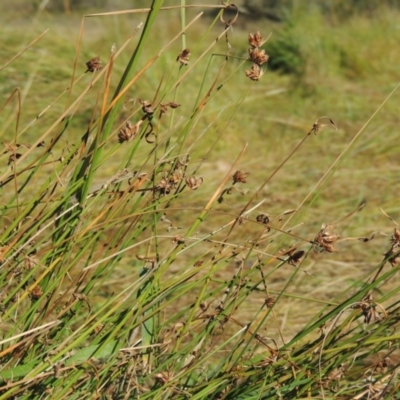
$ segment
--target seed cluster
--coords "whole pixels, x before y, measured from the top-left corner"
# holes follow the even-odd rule
[[[253,62],[251,69],[245,71],[247,77],[254,81],[258,81],[262,76],[264,72],[261,68],[261,65],[267,62],[269,57],[266,53],[264,49],[260,49],[263,43],[263,39],[259,31],[254,34],[249,34],[248,40],[250,47],[248,51],[249,55],[249,60]]]

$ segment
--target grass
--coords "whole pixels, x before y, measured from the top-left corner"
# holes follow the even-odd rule
[[[319,12],[296,12],[286,24],[271,26],[272,36],[260,45],[288,66],[298,56],[302,70],[263,66],[265,74],[255,83],[245,75],[250,70],[248,32],[261,31],[265,38],[271,33],[251,22],[235,22],[232,31],[216,20],[197,15],[201,9],[159,10],[163,1],[156,0],[152,12],[85,16],[38,13],[31,23],[18,14],[19,32],[10,24],[18,18],[8,13],[1,29],[7,40],[1,51],[1,130],[4,148],[1,167],[1,345],[0,398],[149,398],[237,399],[314,398],[395,398],[398,391],[398,248],[400,240],[396,222],[399,218],[398,193],[397,82],[397,11],[381,8],[373,20],[366,15],[329,23]],[[102,68],[85,74],[86,62],[100,55]],[[187,63],[184,47],[191,49]]]

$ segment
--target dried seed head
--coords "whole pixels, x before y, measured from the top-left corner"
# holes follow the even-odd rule
[[[9,165],[19,159],[22,155],[21,153],[13,153],[15,154],[11,154],[8,160],[8,165]]]
[[[182,179],[182,175],[180,171],[179,170],[175,170],[172,174],[168,175],[166,172],[160,181],[157,185],[156,188],[160,193],[165,195],[170,193]]]
[[[301,262],[305,252],[302,250],[297,250],[297,247],[292,247],[287,250],[283,249],[279,252],[280,257],[283,257],[287,256],[289,257],[285,260],[291,265],[296,266]]]
[[[270,217],[269,219],[268,215],[264,214],[261,214],[256,217],[256,221],[266,225],[268,225],[270,221]]]
[[[394,246],[386,253],[385,254],[385,259],[390,263],[393,268],[398,266],[400,263],[400,255],[399,253],[400,249],[395,249]]]
[[[169,194],[174,187],[174,184],[169,181],[169,179],[162,178],[158,184],[157,183],[156,189],[162,194]]]
[[[254,81],[258,81],[260,79],[264,72],[257,64],[253,64],[251,68],[251,70],[246,70],[245,72],[247,77],[252,80]]]
[[[194,176],[185,179],[186,183],[186,184],[190,189],[195,190],[203,183],[204,179],[201,177],[197,178]]]
[[[392,236],[390,239],[391,247],[385,254],[385,258],[392,266],[393,267],[397,267],[400,263],[400,230],[399,228],[395,228]]]
[[[186,48],[179,54],[176,60],[177,62],[178,60],[181,64],[181,66],[185,66],[188,65],[189,62],[190,50]]]
[[[41,288],[37,285],[30,291],[30,295],[33,300],[36,300],[43,296],[43,292]]]
[[[267,308],[271,308],[274,304],[276,300],[274,297],[272,297],[268,296],[265,300],[265,305]]]
[[[262,37],[259,31],[258,30],[255,34],[251,34],[251,32],[248,37],[249,44],[252,48],[256,48],[262,45]]]
[[[334,127],[337,131],[337,127],[333,120],[331,118],[327,117],[324,116],[317,119],[314,123],[312,128],[309,133],[309,134],[313,133],[316,135],[320,132],[326,127],[330,125]],[[319,122],[322,120],[327,120],[328,123],[323,123]]]
[[[134,125],[129,121],[127,121],[125,126],[121,129],[118,135],[119,142],[122,143],[126,141],[129,141],[133,139],[137,136],[139,124]]]
[[[86,72],[93,72],[91,73],[98,71],[102,68],[101,64],[100,57],[97,56],[86,62],[87,70]]]
[[[251,48],[253,49],[249,49],[249,59],[259,66],[260,66],[263,64],[268,61],[269,57],[265,52],[265,50],[261,50],[258,48]]]
[[[393,247],[400,247],[400,229],[395,227],[394,232],[390,240],[390,241],[393,245]]]
[[[175,109],[181,106],[179,105],[181,104],[174,102],[170,102],[165,105],[171,108],[174,109]]]
[[[139,98],[139,101],[142,106],[142,111],[148,116],[152,116],[154,114],[154,110],[151,103],[145,100],[140,100]]]
[[[246,179],[249,174],[250,176],[250,173],[243,173],[243,172],[239,170],[237,171],[236,171],[232,177],[233,179],[233,184],[240,183],[246,183]]]
[[[383,319],[379,313],[376,309],[376,305],[380,307],[384,314],[386,314],[386,312],[384,308],[373,301],[373,298],[371,294],[367,294],[362,300],[363,301],[358,302],[353,305],[352,306],[353,309],[360,309],[364,318],[364,322],[365,324],[369,324],[371,322],[378,322],[382,320]]]
[[[194,267],[198,267],[202,266],[204,262],[203,260],[198,260],[200,261],[196,261],[194,264]]]
[[[301,250],[297,251],[294,251],[297,249],[293,249],[293,253],[289,254],[289,257],[287,261],[289,264],[295,266],[301,262],[305,252]]]
[[[177,170],[173,172],[173,173],[169,178],[169,182],[174,186],[180,182],[182,178],[182,175],[180,171],[178,170]]]
[[[332,225],[327,225],[323,224],[320,231],[319,232],[315,238],[314,241],[318,248],[322,248],[322,250],[324,250],[328,252],[333,252],[336,250],[335,249],[333,244],[341,237],[333,232],[334,226]],[[315,248],[313,250],[317,251]]]
[[[180,244],[184,244],[186,240],[185,237],[181,236],[182,235],[178,235],[176,236],[172,239],[173,243]]]
[[[166,113],[167,113],[168,109],[169,106],[171,109],[175,109],[179,107],[181,105],[179,104],[174,102],[170,102],[168,103],[164,103],[166,104],[160,103],[159,108],[160,106],[160,116],[161,116]]]

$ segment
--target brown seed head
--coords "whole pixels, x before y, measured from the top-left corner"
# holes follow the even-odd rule
[[[160,103],[159,108],[160,106],[160,115],[164,114],[168,111],[168,107],[175,109],[179,107],[181,105],[179,104],[174,102],[170,102],[168,103]]]
[[[400,229],[395,227],[394,232],[390,240],[390,242],[394,245],[392,246],[400,247]]]
[[[265,214],[261,214],[256,217],[256,221],[266,225],[269,224],[270,220],[270,218]]]
[[[190,50],[186,48],[179,54],[176,60],[177,62],[178,60],[181,64],[181,66],[185,66],[188,65],[189,62]]]
[[[266,62],[268,61],[269,57],[265,52],[265,50],[261,50],[258,48],[253,48],[249,49],[249,59],[259,66],[260,66]]]
[[[162,178],[158,184],[157,184],[156,188],[160,193],[165,195],[170,193],[172,189],[173,189],[175,185],[174,184],[170,182],[170,180],[166,178]]]
[[[335,123],[331,118],[325,116],[317,119],[314,123],[312,128],[309,133],[309,134],[313,133],[316,135],[321,132],[324,128],[328,126],[333,126],[337,131],[337,127]],[[324,123],[320,121],[325,121],[325,123]]]
[[[204,261],[203,260],[199,260],[194,263],[194,267],[199,267],[203,265]]]
[[[31,290],[30,295],[32,299],[36,300],[43,296],[43,292],[41,288],[37,285]]]
[[[139,101],[142,106],[142,111],[149,116],[153,116],[151,115],[154,114],[154,110],[151,103],[145,100],[140,100],[139,98]]]
[[[262,45],[262,37],[259,31],[258,31],[254,34],[249,34],[248,40],[251,47],[254,48],[258,47]]]
[[[393,246],[392,246],[390,250],[386,253],[385,254],[385,259],[390,263],[393,268],[398,266],[400,263],[400,255],[399,253],[400,249]]]
[[[201,177],[197,178],[194,176],[185,179],[186,183],[186,184],[190,189],[195,190],[203,183],[204,179]]]
[[[129,141],[133,139],[137,136],[138,130],[138,125],[134,125],[129,121],[127,121],[125,126],[121,129],[118,135],[119,142],[122,143],[126,141]]]
[[[174,243],[179,244],[184,244],[186,240],[185,237],[181,236],[182,235],[179,235],[175,236],[172,240]]]
[[[243,172],[239,170],[237,171],[236,171],[232,177],[233,179],[233,184],[240,183],[246,183],[246,179],[249,174],[250,176],[250,173],[243,173]]]
[[[267,308],[271,308],[274,304],[276,300],[274,297],[268,296],[265,300],[265,305]]]
[[[8,165],[9,165],[19,159],[22,155],[21,153],[13,153],[15,154],[11,154],[8,160]]]
[[[87,70],[86,72],[93,72],[91,73],[98,71],[102,68],[101,64],[100,57],[97,56],[86,62]]]
[[[333,244],[341,237],[333,232],[334,226],[332,225],[327,225],[323,224],[321,228],[321,229],[317,235],[314,240],[314,242],[317,246],[318,247],[328,252],[334,252],[335,250],[334,246]]]
[[[251,70],[246,70],[245,72],[247,77],[252,80],[255,81],[259,81],[264,72],[258,65],[254,63],[251,68]]]
[[[293,253],[289,254],[289,257],[287,261],[289,264],[295,266],[301,262],[305,252],[301,250],[297,251],[295,250],[297,249],[293,249]]]

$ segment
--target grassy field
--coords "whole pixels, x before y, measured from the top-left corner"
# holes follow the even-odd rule
[[[89,16],[20,9],[1,13],[0,83],[0,130],[4,149],[1,160],[1,207],[2,361],[0,398],[249,398],[330,398],[357,399],[398,398],[398,316],[399,286],[397,253],[400,239],[394,231],[400,218],[399,143],[398,139],[400,38],[399,11],[382,7],[372,15],[355,15],[345,20],[313,10],[297,9],[282,22],[252,21],[240,16],[228,30],[218,18],[200,14],[201,8],[160,10],[151,26],[146,12]],[[248,34],[260,31],[264,38],[261,46],[269,56],[260,81],[251,81],[245,73],[250,70]],[[87,74],[86,62],[98,56],[104,68]],[[189,63],[176,61],[184,48],[190,48]],[[125,130],[127,120],[139,127]],[[122,136],[127,133],[134,137],[125,142]]]

